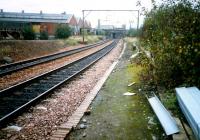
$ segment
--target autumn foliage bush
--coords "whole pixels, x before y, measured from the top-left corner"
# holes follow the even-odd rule
[[[190,0],[167,0],[162,5],[158,6],[154,5],[153,11],[152,9],[147,15],[142,29],[142,33],[140,37],[140,42],[143,47],[151,53],[151,59],[144,59],[143,63],[146,67],[148,72],[151,72],[152,78],[155,83],[159,85],[163,85],[169,87],[173,87],[181,85],[194,86],[200,86],[200,1]]]
[[[36,35],[32,27],[30,26],[25,26],[23,29],[22,34],[24,38],[24,40],[34,40],[36,37]]]
[[[43,40],[48,40],[48,38],[49,36],[47,31],[41,31],[40,34],[40,39]]]
[[[55,37],[59,39],[66,39],[70,37],[72,33],[72,29],[67,25],[63,24],[59,25],[58,25],[57,29],[56,27]]]

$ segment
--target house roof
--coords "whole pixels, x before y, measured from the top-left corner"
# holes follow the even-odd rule
[[[75,17],[77,22],[77,25],[78,23],[81,18],[79,17]]]
[[[60,14],[54,14],[38,13],[24,13],[8,12],[0,12],[0,21],[5,21],[26,22],[42,22],[59,23],[69,23],[69,22],[73,15],[69,14],[64,14],[66,13]]]
[[[83,25],[83,21],[80,17],[78,21],[78,26],[82,27]]]
[[[88,25],[90,29],[91,27],[91,22],[88,22]]]

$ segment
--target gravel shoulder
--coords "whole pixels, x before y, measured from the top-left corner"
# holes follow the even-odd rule
[[[15,125],[23,128],[19,131],[13,131],[4,129],[0,130],[0,139],[36,139],[34,140],[43,139],[49,139],[52,134],[60,124],[67,121],[68,117],[72,114],[84,99],[85,97],[96,84],[100,78],[114,61],[118,58],[122,48],[122,42],[120,42],[117,47],[114,48],[111,52],[88,69],[85,72],[78,76],[70,82],[64,85],[60,88],[52,93],[52,95],[42,101],[34,107],[31,108],[28,112],[23,114],[17,118],[9,125]]]

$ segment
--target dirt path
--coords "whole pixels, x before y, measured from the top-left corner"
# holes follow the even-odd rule
[[[132,54],[132,50],[129,46],[125,52],[120,62],[103,87],[91,106],[91,115],[83,117],[82,121],[75,130],[71,133],[67,139],[74,140],[84,139],[91,140],[103,140],[107,139],[116,140],[131,140],[160,139],[166,139],[163,131],[152,111],[147,101],[142,94],[141,86],[142,86],[138,79],[137,73],[141,70],[141,67],[135,64],[131,64],[128,60]],[[125,96],[122,94],[129,91],[136,93],[136,95],[130,96]],[[126,86],[133,81],[137,82],[131,87]],[[79,129],[82,124],[83,127],[83,123],[87,127],[84,129]]]

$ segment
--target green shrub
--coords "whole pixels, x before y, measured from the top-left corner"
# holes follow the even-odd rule
[[[146,63],[148,71],[151,71],[154,80],[157,84],[166,86],[171,87],[177,86],[185,83],[189,86],[200,86],[200,38],[200,2],[193,3],[188,0],[180,0],[176,2],[171,1],[171,2],[168,1],[161,5],[156,7],[149,13],[148,13],[143,26],[143,31],[140,37],[141,45],[151,52],[153,63],[151,62]]]
[[[105,38],[103,36],[99,35],[98,36],[98,40],[103,40]]]
[[[82,30],[84,29],[82,27],[81,31],[81,35],[83,35],[84,32],[84,35],[88,35],[88,33],[87,29]]]
[[[31,26],[27,26],[25,27],[24,28],[22,34],[25,40],[34,40],[36,37],[36,35],[34,31]]]
[[[65,40],[65,44],[71,46],[79,45],[78,44],[78,40],[72,36],[73,37],[69,37],[69,38]]]
[[[105,35],[105,31],[103,30],[97,30],[96,33],[96,35],[100,35],[104,36]]]
[[[141,29],[136,30],[138,29],[129,29],[127,35],[129,37],[136,37],[140,35],[141,33]]]
[[[55,35],[56,38],[61,39],[65,39],[69,37],[70,37],[72,31],[70,27],[67,25],[62,25],[64,24],[60,25],[59,25],[56,30]]]
[[[40,39],[43,40],[48,40],[48,32],[47,31],[43,31],[41,32],[40,33]]]

